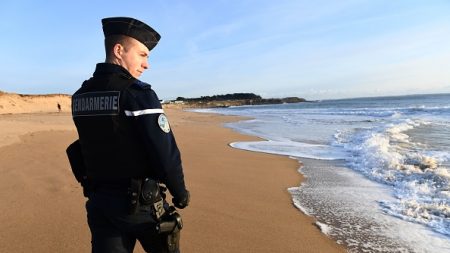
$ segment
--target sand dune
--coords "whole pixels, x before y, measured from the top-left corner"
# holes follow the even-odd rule
[[[28,95],[12,93],[6,93],[0,91],[0,114],[19,113],[26,113],[49,112],[58,112],[57,104],[59,103],[61,106],[62,112],[69,112],[71,105],[70,96],[63,94],[32,95]]]

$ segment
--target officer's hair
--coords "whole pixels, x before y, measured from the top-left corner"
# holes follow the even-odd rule
[[[126,50],[129,43],[129,37],[124,35],[110,35],[105,38],[105,50],[106,56],[108,59],[111,55],[113,51],[114,46],[117,44],[121,44]]]

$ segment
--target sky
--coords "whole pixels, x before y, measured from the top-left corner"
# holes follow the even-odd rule
[[[450,93],[450,0],[277,0],[218,0],[212,1],[190,0],[153,0],[139,1],[93,0],[63,1],[47,0],[37,1],[3,0],[0,4],[1,57],[0,64],[0,91],[30,94],[60,93],[71,94],[78,89],[83,81],[91,77],[96,64],[105,60],[101,19],[106,17],[123,16],[136,18],[150,25],[162,35],[160,42],[151,52],[149,58],[150,68],[139,78],[151,85],[161,99],[173,99],[177,97],[194,97],[232,93],[251,92],[266,98],[296,96],[308,99],[324,99],[433,93]]]

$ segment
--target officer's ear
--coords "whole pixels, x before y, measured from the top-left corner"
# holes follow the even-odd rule
[[[120,59],[122,59],[122,56],[125,51],[125,49],[123,45],[119,43],[116,43],[113,47],[112,54],[113,54],[115,58]]]

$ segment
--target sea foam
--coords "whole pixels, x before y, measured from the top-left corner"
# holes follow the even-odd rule
[[[318,103],[307,103],[241,107],[213,109],[208,111],[231,115],[246,116],[254,119],[232,123],[225,125],[243,133],[257,136],[266,140],[261,142],[233,142],[230,146],[242,149],[297,157],[308,165],[301,170],[307,177],[302,186],[289,188],[295,206],[305,213],[317,218],[319,226],[324,225],[326,233],[349,248],[351,252],[450,252],[450,103],[450,94],[442,95],[421,95],[401,97],[366,98],[322,101]],[[314,162],[306,163],[307,158],[312,158]]]

